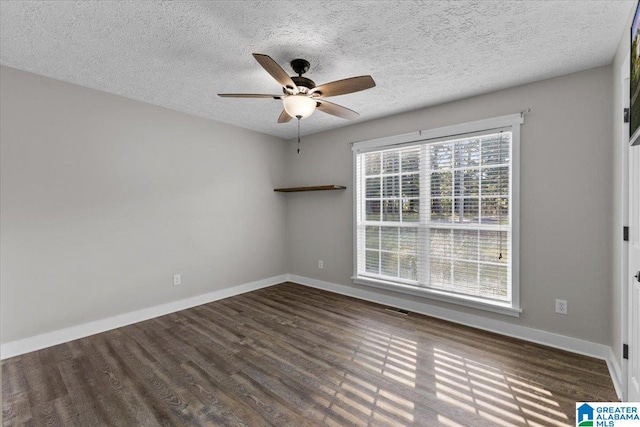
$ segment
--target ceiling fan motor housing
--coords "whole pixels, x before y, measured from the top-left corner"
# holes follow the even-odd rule
[[[299,76],[293,76],[291,78],[298,88],[302,87],[307,89],[308,90],[312,89],[316,87],[315,83],[312,80],[305,77]],[[300,92],[306,93],[306,91],[302,91]]]

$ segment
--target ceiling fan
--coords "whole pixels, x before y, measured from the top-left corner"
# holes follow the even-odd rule
[[[359,76],[335,81],[317,86],[311,79],[301,76],[309,70],[310,63],[303,59],[295,59],[290,63],[293,70],[298,76],[290,76],[268,55],[253,53],[254,58],[282,87],[283,94],[239,94],[235,93],[217,94],[221,97],[250,98],[271,98],[283,101],[284,109],[278,119],[278,123],[287,123],[293,118],[301,119],[308,117],[317,109],[325,113],[351,120],[359,117],[358,113],[345,107],[327,101],[323,98],[357,92],[374,87],[375,83],[370,75]]]

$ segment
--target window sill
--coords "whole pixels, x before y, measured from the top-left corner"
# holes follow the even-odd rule
[[[519,317],[523,309],[514,307],[506,303],[502,304],[498,303],[489,303],[482,299],[469,296],[455,295],[447,292],[393,283],[374,279],[359,277],[352,277],[353,282],[357,284],[374,287],[387,290],[421,297],[425,298],[464,306],[514,317]]]

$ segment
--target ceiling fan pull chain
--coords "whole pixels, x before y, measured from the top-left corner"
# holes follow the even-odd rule
[[[297,139],[298,145],[297,154],[301,153],[300,152],[300,115],[299,117],[298,115],[297,120],[298,137]]]

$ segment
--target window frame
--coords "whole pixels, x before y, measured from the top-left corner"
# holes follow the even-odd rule
[[[353,181],[353,257],[353,272],[352,279],[354,283],[426,298],[502,314],[515,317],[519,317],[522,310],[520,306],[519,256],[520,178],[520,125],[524,123],[524,114],[519,113],[414,132],[404,134],[352,143]],[[511,163],[511,258],[511,302],[488,301],[484,298],[387,281],[380,279],[358,277],[358,210],[358,195],[357,156],[367,152],[423,145],[482,134],[497,130],[508,130],[512,132]]]

